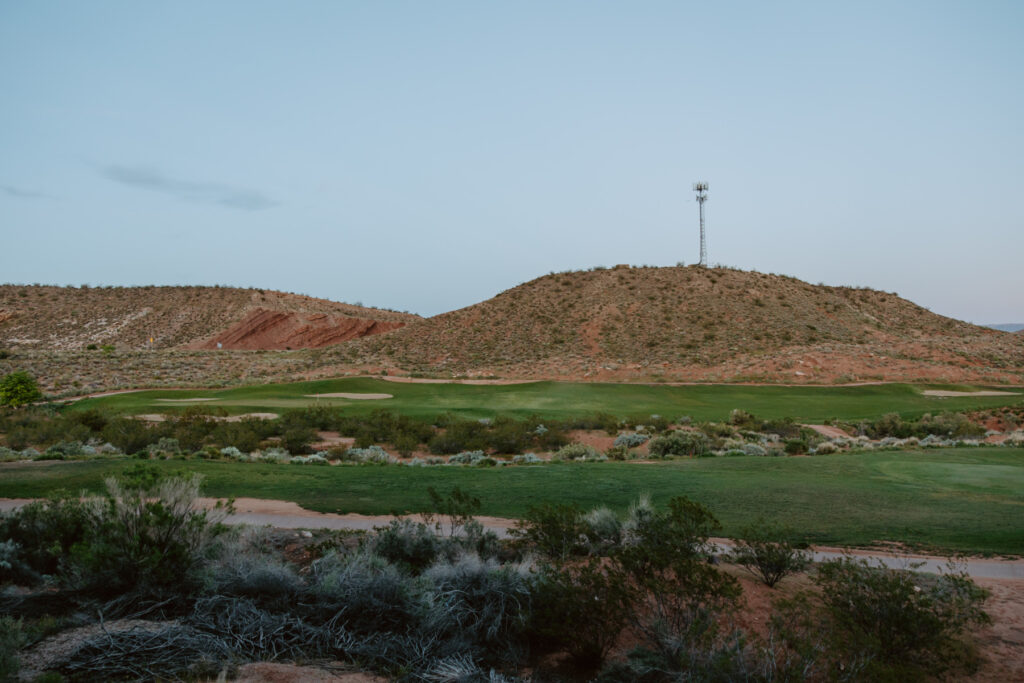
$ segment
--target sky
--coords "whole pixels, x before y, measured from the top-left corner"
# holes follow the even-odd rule
[[[863,286],[893,292],[941,314],[978,323],[1024,322],[1024,4],[1015,0],[809,2],[393,1],[0,1],[0,282],[82,285],[215,284],[269,288],[429,315],[468,306],[548,272],[625,264],[667,266],[699,260],[698,207],[691,189],[696,180],[710,183],[706,213],[709,263],[792,276],[817,284]]]

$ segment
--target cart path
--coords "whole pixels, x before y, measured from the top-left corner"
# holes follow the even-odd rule
[[[398,518],[392,515],[374,515],[323,513],[307,510],[293,502],[250,498],[239,498],[234,501],[235,513],[226,520],[227,524],[239,525],[268,526],[284,529],[316,529],[369,531],[386,525]],[[948,557],[930,555],[897,553],[868,550],[814,547],[813,558],[816,562],[850,556],[881,563],[890,568],[907,569],[912,564],[923,563],[916,571],[938,573],[947,567]],[[1024,580],[1024,558],[1008,559],[992,559],[972,557],[961,561],[968,575],[974,578]],[[502,538],[508,538],[510,530],[515,527],[517,520],[497,517],[477,516],[478,522]],[[33,499],[0,499],[0,511],[10,511],[28,503]],[[715,537],[711,541],[720,553],[732,547],[732,540]],[[202,498],[198,500],[201,506],[211,509],[219,499]],[[408,515],[408,519],[420,522],[425,521],[422,515]]]

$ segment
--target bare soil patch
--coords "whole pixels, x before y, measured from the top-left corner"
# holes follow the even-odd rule
[[[822,435],[831,438],[848,438],[851,436],[840,428],[827,425],[820,425],[804,424],[803,426],[813,430]]]

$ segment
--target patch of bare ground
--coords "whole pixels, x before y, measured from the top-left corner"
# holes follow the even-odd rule
[[[233,680],[237,683],[384,683],[389,679],[373,675],[359,672],[340,672],[309,666],[304,666],[275,662],[259,662],[244,665],[239,668],[237,676]],[[339,663],[336,668],[344,668]]]

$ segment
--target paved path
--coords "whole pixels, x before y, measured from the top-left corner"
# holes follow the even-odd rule
[[[269,526],[285,529],[371,530],[376,527],[385,526],[396,517],[390,516],[368,516],[353,514],[318,513],[306,510],[293,503],[244,498],[236,501],[236,513],[226,520],[228,524],[239,525]],[[911,563],[923,563],[917,571],[938,573],[947,567],[948,558],[920,555],[903,555],[892,553],[824,548],[815,548],[812,557],[817,562],[850,555],[898,569],[908,568]],[[1024,559],[1009,560],[970,558],[962,562],[967,574],[974,578],[1009,579],[1024,580]],[[477,517],[484,527],[495,532],[500,538],[507,538],[509,529],[513,528],[516,520],[488,517]],[[30,499],[0,499],[0,511],[8,511],[30,502]],[[712,540],[719,552],[726,552],[731,546],[731,540],[717,538]],[[202,504],[213,505],[213,499],[202,499]],[[423,521],[419,515],[411,515],[412,520]]]

